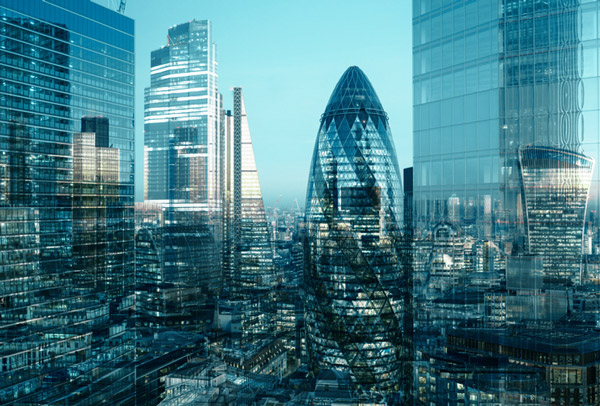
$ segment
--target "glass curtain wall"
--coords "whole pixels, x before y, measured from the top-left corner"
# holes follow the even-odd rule
[[[599,335],[593,328],[600,317],[594,303],[598,288],[598,152],[598,44],[599,4],[595,1],[480,0],[470,1],[413,1],[414,169],[414,226],[415,364],[415,393],[420,404],[479,404],[484,401],[529,404],[597,404],[599,384],[597,362]],[[571,351],[580,356],[564,356]]]
[[[134,105],[134,29],[132,20],[89,1],[56,0],[37,2],[1,0],[0,5],[0,245],[0,359],[0,403],[20,402],[31,404],[67,403],[72,404],[97,404],[100,399],[122,403],[133,397],[133,334],[126,318],[133,305],[134,257],[133,253],[134,137],[133,125]],[[82,128],[82,118],[102,116],[107,124],[105,130]],[[92,158],[89,167],[82,165],[82,157]],[[92,230],[90,221],[103,230]]]

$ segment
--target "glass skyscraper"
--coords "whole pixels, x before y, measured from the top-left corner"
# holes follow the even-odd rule
[[[206,20],[193,20],[170,28],[167,35],[167,45],[151,53],[151,82],[145,93],[144,129],[145,181],[145,202],[161,212],[160,223],[140,233],[137,240],[146,257],[153,259],[140,263],[138,271],[144,277],[137,281],[137,289],[141,326],[156,328],[170,326],[177,329],[202,331],[209,326],[212,313],[208,308],[214,304],[213,296],[221,289],[222,195],[222,136],[220,128],[221,97],[217,90],[217,74],[216,45],[212,42],[211,23]]]
[[[523,185],[524,205],[526,224],[526,249],[528,253],[537,255],[544,259],[544,278],[546,283],[565,286],[580,285],[582,281],[581,270],[583,234],[586,209],[594,163],[593,159],[571,151],[548,147],[520,147],[519,152],[519,163]]]
[[[489,1],[413,1],[413,38],[415,223],[426,226],[452,217],[453,212],[469,234],[485,238],[510,234],[514,244],[524,244],[518,237],[525,234],[521,175],[518,164],[518,148],[522,145],[553,147],[584,153],[594,159],[598,157],[598,114],[597,3],[574,0],[555,2],[493,0]],[[597,192],[594,186],[592,194],[596,211]]]
[[[569,346],[578,346],[582,357],[591,360],[600,336],[587,328],[597,322],[599,312],[590,306],[597,290],[595,265],[598,252],[598,161],[600,146],[598,135],[599,105],[598,39],[599,5],[597,1],[478,0],[466,1],[413,1],[414,186],[413,190],[415,329],[415,393],[422,404],[480,404],[485,400],[510,404],[518,397],[523,404],[598,404],[598,362],[560,356]],[[584,380],[573,377],[585,369],[590,373]],[[574,372],[571,378],[558,377],[565,371]]]
[[[144,143],[145,159],[145,200],[163,200],[204,211],[220,209],[221,194],[220,189],[220,146],[219,129],[220,99],[217,86],[218,75],[217,70],[216,47],[213,43],[210,20],[194,20],[170,28],[167,37],[167,45],[153,52],[151,56],[151,85],[145,92],[145,139]]]
[[[410,368],[412,319],[410,295],[410,265],[401,232],[403,219],[402,206],[403,197],[399,170],[387,117],[369,80],[358,67],[352,66],[346,70],[335,87],[321,120],[309,176],[306,210],[305,270],[304,281],[306,300],[305,324],[310,367],[315,374],[322,370],[332,369],[349,373],[357,392],[371,400],[384,399],[390,402],[409,395],[412,372]]]
[[[65,0],[31,1],[1,0],[0,5],[0,209],[0,403],[41,404],[97,404],[102,400],[121,404],[133,398],[133,335],[126,317],[133,307],[134,257],[133,253],[134,135],[134,25],[132,20],[87,0],[74,2]]]
[[[501,92],[500,53],[502,49],[500,33],[500,5],[497,0],[485,1],[426,2],[415,0],[413,4],[414,168],[414,218],[417,225],[441,222],[452,210],[454,198],[458,199],[462,221],[470,225],[477,219],[483,228],[477,231],[483,235],[491,233],[492,211],[502,209],[498,206],[499,190],[500,108]]]

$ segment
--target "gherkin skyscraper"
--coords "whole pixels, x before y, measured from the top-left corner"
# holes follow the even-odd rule
[[[326,369],[340,370],[349,373],[358,395],[371,398],[382,398],[389,403],[408,395],[410,387],[411,332],[412,328],[410,263],[407,246],[402,235],[402,192],[400,174],[387,117],[369,80],[357,66],[347,69],[336,86],[321,119],[309,176],[306,211],[305,270],[307,348],[313,373]]]

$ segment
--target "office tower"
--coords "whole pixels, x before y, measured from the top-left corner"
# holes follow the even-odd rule
[[[122,255],[128,251],[116,246],[124,241],[117,236],[125,214],[120,195],[120,165],[118,149],[96,146],[100,144],[107,144],[109,137],[108,119],[104,119],[106,125],[99,135],[96,131],[73,133],[73,247],[74,267],[83,278],[79,281],[85,286],[92,287],[94,291],[103,293],[110,297],[120,298],[123,292],[113,292],[111,287],[116,288],[121,282],[119,276],[129,277],[129,275],[112,275],[113,255]],[[82,120],[82,130],[89,118],[85,116]],[[120,257],[116,264],[120,264],[124,261]],[[133,279],[126,285],[131,286]],[[89,125],[85,128],[90,129]]]
[[[401,233],[402,225],[402,191],[400,174],[387,117],[369,80],[358,67],[352,66],[346,70],[334,89],[321,120],[309,176],[306,209],[305,271],[304,279],[306,298],[305,326],[307,334],[307,348],[313,373],[327,369],[340,370],[350,374],[357,391],[376,400],[378,394],[389,400],[393,393],[407,394],[411,387],[410,371],[411,347],[410,270]]]
[[[461,225],[471,234],[483,237],[509,234],[513,243],[523,250],[524,216],[521,175],[518,164],[518,150],[520,146],[531,145],[564,149],[577,153],[583,151],[595,159],[597,154],[598,103],[597,38],[597,6],[595,2],[583,4],[576,0],[561,2],[547,2],[504,0],[500,1],[448,2],[416,2],[413,10],[414,114],[415,216],[417,224],[425,226],[449,217],[451,209],[449,199],[455,194]]]
[[[488,371],[478,373],[478,383],[458,371],[448,384],[473,397],[494,379],[498,379],[500,398],[517,393],[525,402],[533,389],[539,403],[597,404],[595,392],[569,389],[539,365],[523,360],[522,353],[541,348],[543,342],[569,342],[569,334],[583,335],[598,311],[576,311],[576,303],[591,303],[594,277],[581,272],[583,236],[599,229],[589,212],[598,206],[598,173],[593,163],[598,159],[598,2],[516,0],[482,1],[414,2],[413,16],[414,94],[414,199],[415,235],[424,241],[432,240],[438,224],[450,223],[457,231],[456,242],[464,245],[465,264],[448,273],[455,283],[439,290],[430,274],[418,280],[424,284],[415,307],[429,322],[427,330],[421,328],[415,351],[421,358],[414,379],[421,383],[421,367],[444,374],[461,358],[469,370],[487,365]],[[571,360],[560,358],[561,348],[548,349],[558,369],[569,370]],[[507,337],[518,342],[523,337],[533,337],[532,341],[514,351],[507,348]],[[420,403],[443,402],[442,398],[418,395]],[[533,380],[520,388],[509,385],[519,382],[518,376]],[[469,343],[451,343],[461,330]],[[488,351],[492,342],[503,342],[501,351]],[[425,379],[416,392],[425,394],[430,383]],[[472,347],[474,337],[486,338],[476,343],[482,351]],[[591,333],[590,342],[598,339],[597,333]],[[589,385],[597,385],[596,377],[591,377]],[[595,372],[598,366],[587,364]],[[490,358],[495,365],[489,369]]]
[[[545,147],[520,147],[519,152],[519,164],[523,184],[524,204],[526,224],[526,241],[527,251],[544,259],[544,276],[546,284],[562,285],[581,284],[581,264],[585,214],[592,176],[594,161],[585,155],[561,149]]]
[[[133,336],[125,317],[133,306],[133,205],[134,25],[132,20],[89,1],[17,1],[1,0],[0,5],[0,257],[0,350],[2,361],[0,376],[0,403],[41,404],[97,404],[101,402],[124,403],[133,398]],[[105,126],[81,128],[89,117],[104,117]],[[108,145],[98,145],[99,139],[108,140]]]
[[[89,125],[91,117],[83,117],[81,127],[87,131],[73,134],[73,181],[72,204],[73,209],[72,242],[74,285],[78,290],[95,296],[102,305],[96,316],[101,322],[94,324],[92,338],[92,353],[108,362],[98,366],[96,372],[101,378],[92,390],[93,402],[110,399],[116,389],[129,392],[124,395],[131,399],[131,375],[133,356],[132,350],[134,337],[130,317],[134,304],[134,239],[133,195],[123,195],[122,190],[133,185],[120,180],[121,168],[120,149],[107,147],[114,140],[111,136],[109,121],[107,117],[93,117],[94,122],[102,124],[93,127]],[[108,384],[114,377],[118,377],[120,388]]]
[[[159,210],[161,222],[140,233],[137,240],[150,260],[138,266],[141,277],[137,286],[138,297],[144,305],[138,307],[140,325],[155,328],[168,327],[202,332],[211,324],[213,297],[221,288],[221,238],[222,230],[221,159],[222,153],[220,125],[221,98],[217,91],[217,73],[216,48],[212,41],[211,22],[194,20],[170,28],[167,35],[167,45],[151,53],[151,85],[145,92],[144,126],[145,130],[145,201]]]
[[[217,90],[217,75],[216,45],[212,42],[211,23],[207,20],[195,20],[169,28],[167,36],[167,45],[153,52],[151,56],[151,85],[145,91],[145,111],[144,116],[145,138],[144,144],[145,162],[145,200],[168,200],[204,211],[220,209],[219,136],[219,96]]]
[[[266,335],[269,331],[272,312],[268,307],[272,301],[268,298],[276,283],[273,262],[273,252],[264,207],[245,106],[241,88],[236,86],[233,90],[233,115],[225,114],[226,139],[225,143],[226,155],[226,176],[224,212],[226,213],[227,234],[224,238],[226,247],[224,263],[229,264],[227,270],[227,297],[233,300],[247,301],[244,311],[242,329],[243,338],[250,340]]]

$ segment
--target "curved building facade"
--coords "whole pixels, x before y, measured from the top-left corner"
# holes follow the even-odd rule
[[[402,192],[400,174],[387,117],[370,82],[360,69],[354,66],[347,69],[339,81],[322,116],[311,166],[308,186],[306,210],[305,270],[307,346],[313,373],[326,369],[349,371],[359,394],[366,395],[381,394],[386,400],[405,392],[410,386],[410,333],[412,325],[410,307],[410,267],[402,237]]]
[[[527,237],[528,253],[543,257],[544,282],[561,285],[581,285],[581,263],[583,248],[584,224],[590,187],[593,173],[594,159],[583,154],[559,148],[540,146],[519,147],[519,162],[522,176]]]

